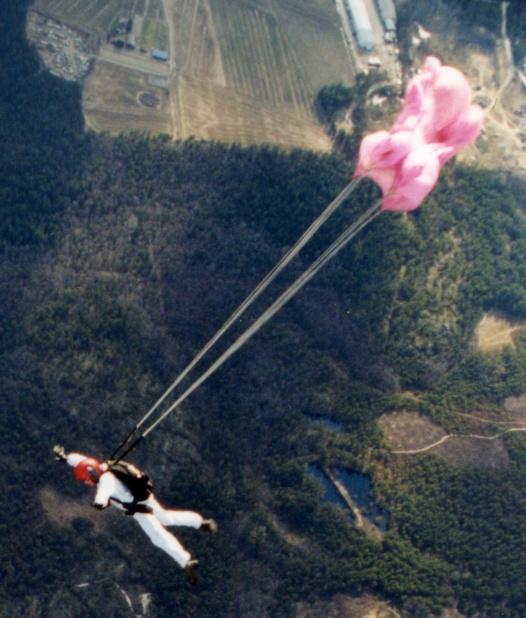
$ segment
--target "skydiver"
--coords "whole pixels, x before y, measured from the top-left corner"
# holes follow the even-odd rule
[[[92,506],[100,511],[112,505],[135,519],[154,544],[163,550],[183,568],[194,586],[197,582],[196,567],[198,562],[165,527],[170,526],[184,526],[202,530],[209,533],[217,532],[217,522],[213,519],[205,519],[194,511],[170,510],[163,508],[155,498],[149,477],[135,467],[125,462],[114,463],[110,462],[101,462],[94,458],[75,452],[66,454],[64,447],[56,445],[53,450],[56,461],[64,462],[72,466],[75,479],[87,486],[96,486],[97,488]]]

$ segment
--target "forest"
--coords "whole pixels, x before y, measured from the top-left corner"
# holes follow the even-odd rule
[[[505,399],[526,392],[526,339],[522,336],[502,352],[483,354],[473,347],[474,328],[486,311],[518,321],[526,320],[526,223],[521,205],[525,181],[506,172],[450,164],[422,209],[407,217],[386,212],[371,226],[131,456],[152,475],[161,501],[216,517],[221,531],[213,538],[186,531],[179,536],[200,560],[200,587],[192,588],[169,559],[144,540],[138,527],[117,513],[93,511],[86,488],[74,485],[70,471],[53,462],[51,448],[57,442],[104,458],[171,380],[352,175],[352,157],[188,141],[182,143],[135,134],[116,137],[84,131],[79,88],[44,73],[24,39],[25,1],[8,1],[0,25],[0,237],[0,349],[1,507],[0,616],[129,616],[124,590],[138,607],[141,595],[151,594],[151,616],[296,616],[298,602],[324,601],[337,594],[373,593],[412,618],[438,616],[445,607],[457,607],[465,616],[518,617],[526,614],[526,499],[526,441],[520,433],[504,439],[510,463],[499,468],[455,466],[432,454],[401,459],[387,451],[377,421],[385,413],[410,408],[452,431],[465,429],[458,412],[501,408]],[[312,461],[372,474],[376,501],[389,512],[389,527],[381,541],[368,538],[334,507],[321,501],[322,489],[306,472]],[[273,291],[285,287],[336,234],[377,197],[377,188],[365,181]],[[337,436],[311,426],[312,412],[337,420],[346,430]],[[253,318],[269,299],[266,295],[253,309]]]
[[[500,34],[502,2],[487,2],[483,1],[473,2],[466,0],[448,0],[449,3],[460,8],[462,19],[468,24],[479,24],[496,34]],[[521,0],[511,0],[507,5],[507,31],[512,41],[515,62],[520,65],[526,55],[526,37],[524,36],[526,23],[526,7]]]

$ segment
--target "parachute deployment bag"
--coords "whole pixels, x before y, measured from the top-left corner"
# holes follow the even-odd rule
[[[146,500],[153,492],[153,485],[148,475],[137,468],[133,465],[123,461],[113,463],[108,461],[109,471],[113,473],[127,488],[133,496],[135,502],[140,502]]]

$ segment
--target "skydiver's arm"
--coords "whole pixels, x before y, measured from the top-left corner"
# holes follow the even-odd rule
[[[96,508],[101,510],[110,505],[110,499],[117,488],[117,480],[113,474],[106,472],[101,476],[97,486],[96,494],[92,505]]]
[[[70,466],[75,467],[81,460],[85,459],[86,456],[79,453],[71,453],[67,454],[63,446],[59,445],[55,445],[53,448],[54,457],[56,461],[68,463]]]
[[[66,455],[66,461],[70,466],[75,467],[83,460],[86,459],[86,455],[85,455],[78,453],[70,453]]]

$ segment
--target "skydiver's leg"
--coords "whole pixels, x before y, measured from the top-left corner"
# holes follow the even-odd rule
[[[153,510],[154,514],[163,526],[182,526],[191,527],[196,529],[200,528],[203,522],[203,517],[199,514],[195,512],[186,510],[171,510],[163,508],[153,496],[143,503],[147,505]]]
[[[191,558],[190,554],[172,534],[166,530],[154,514],[149,514],[137,513],[132,516],[138,523],[150,539],[152,543],[164,551],[179,564],[182,568],[186,567]]]

